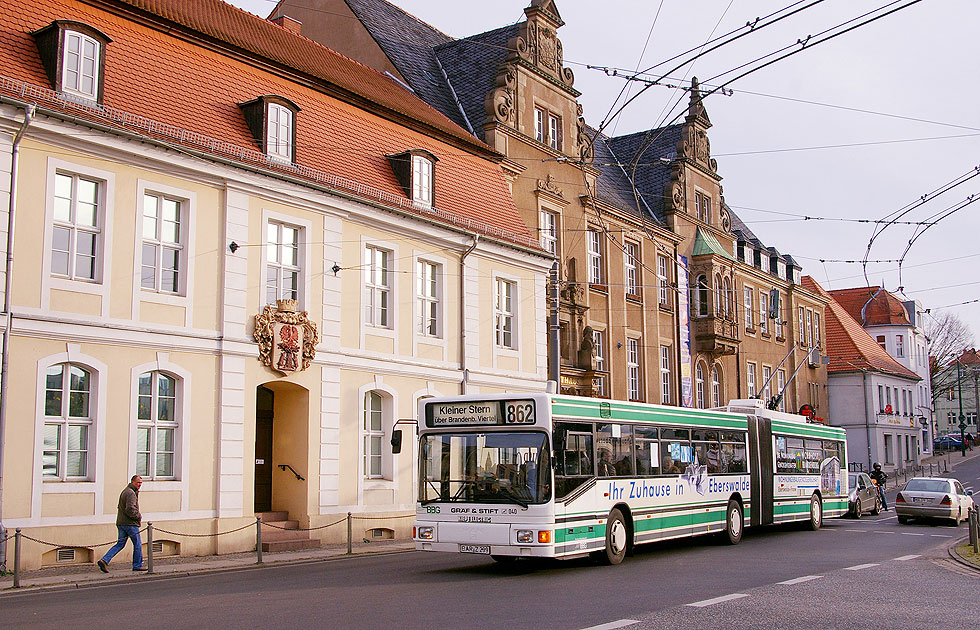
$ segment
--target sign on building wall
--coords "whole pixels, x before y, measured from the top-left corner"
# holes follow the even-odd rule
[[[681,390],[679,403],[685,407],[693,407],[693,387],[692,376],[693,372],[691,350],[690,327],[690,298],[688,290],[688,273],[687,258],[679,255],[678,260],[679,269],[677,274],[678,282],[678,313],[679,337],[680,341],[678,350]]]

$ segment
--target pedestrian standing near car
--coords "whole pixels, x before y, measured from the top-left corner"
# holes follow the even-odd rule
[[[879,496],[884,510],[888,512],[888,508],[885,493],[885,486],[888,475],[884,473],[879,463],[874,463],[873,467],[873,471],[870,476],[876,484]]]
[[[139,509],[138,496],[142,481],[140,475],[133,475],[131,481],[121,493],[118,502],[116,523],[118,534],[118,540],[97,563],[101,572],[108,573],[108,565],[114,556],[125,547],[127,540],[131,540],[134,546],[132,566],[132,571],[146,571],[147,569],[143,564],[142,545],[140,536],[141,516]]]

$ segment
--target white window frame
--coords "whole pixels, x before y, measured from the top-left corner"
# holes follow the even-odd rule
[[[706,387],[706,382],[703,365],[700,361],[696,363],[695,376],[695,406],[704,410],[707,396]]]
[[[696,189],[695,194],[696,217],[704,223],[709,224],[711,223],[711,196],[704,192]]]
[[[496,276],[494,289],[495,343],[497,348],[512,350],[516,350],[518,346],[517,306],[518,302],[517,292],[518,286],[515,280]]]
[[[819,312],[815,311],[813,313],[813,324],[814,346],[818,347],[821,345],[820,316]]]
[[[708,285],[708,277],[704,274],[700,274],[695,278],[694,287],[694,297],[693,301],[696,306],[695,310],[697,317],[705,317],[709,315],[710,311],[710,288]]]
[[[627,399],[635,401],[642,400],[641,373],[641,346],[639,338],[627,337],[626,368],[627,366]]]
[[[592,285],[601,285],[605,284],[605,276],[603,266],[603,250],[602,233],[598,230],[588,228],[587,234],[588,282]]]
[[[385,479],[385,474],[385,409],[383,393],[373,389],[364,395],[362,405],[362,414],[363,460],[362,464],[363,476],[367,479]],[[372,464],[377,461],[377,473],[373,471]],[[374,428],[375,418],[378,426]],[[377,449],[373,448],[376,443]]]
[[[63,36],[61,88],[63,92],[80,96],[92,100],[97,100],[102,69],[100,65],[102,44],[98,40],[77,31],[65,30]],[[87,76],[92,82],[92,88],[89,92],[82,87],[82,82]],[[77,52],[70,50],[70,42],[72,38],[77,38],[79,43]],[[94,46],[94,56],[89,57],[85,52],[85,44],[90,44]],[[89,59],[92,66],[91,74],[85,72],[85,61]],[[77,75],[73,85],[69,78],[72,71]],[[73,54],[77,56],[75,63],[70,62]]]
[[[807,309],[806,312],[806,340],[808,349],[813,347],[812,311],[813,310]]]
[[[661,400],[662,404],[669,405],[672,401],[673,388],[671,370],[671,346],[667,345],[660,345],[660,364],[661,386]]]
[[[593,340],[595,352],[595,363],[596,371],[606,371],[605,361],[606,362],[605,354],[606,348],[605,335],[605,331],[600,329],[593,329]]]
[[[308,232],[308,228],[294,222],[290,219],[266,218],[263,224],[263,249],[262,304],[275,304],[275,299],[296,299],[302,307],[304,302],[305,272],[307,268],[305,257],[305,236]],[[285,248],[291,246],[283,241],[283,229],[295,230],[296,239],[295,247],[296,264],[292,265],[284,262],[282,255]],[[283,283],[286,274],[296,274],[295,296],[284,294]],[[269,302],[269,274],[274,269],[276,273],[275,298]],[[275,243],[270,242],[269,231],[273,226],[276,230],[276,239]],[[275,260],[269,260],[273,255]]]
[[[762,400],[768,403],[772,396],[771,382],[772,372],[772,367],[763,364],[762,369],[762,381],[763,387],[761,392]]]
[[[293,121],[294,111],[280,104],[271,102],[266,104],[267,108],[266,115],[267,122],[266,135],[266,154],[272,158],[292,163],[294,142],[293,133]]]
[[[553,113],[549,112],[547,116],[548,122],[548,143],[551,148],[560,151],[562,150],[561,143],[561,117]]]
[[[784,338],[784,332],[782,316],[783,301],[780,296],[776,311],[776,317],[774,323],[774,333],[777,338]]]
[[[188,227],[186,223],[186,200],[166,193],[145,190],[140,197],[142,210],[140,227],[141,245],[139,250],[141,272],[140,277],[140,290],[178,296],[186,294],[186,262],[187,256],[185,243],[187,239]],[[162,287],[164,256],[167,251],[176,253],[176,285],[172,290]],[[152,270],[152,286],[145,286],[145,271],[147,266],[144,260],[143,248],[147,246],[153,247],[155,252]],[[167,220],[162,209],[165,203],[176,204],[176,216],[174,221]],[[164,239],[164,227],[170,223],[176,224],[176,240]],[[156,199],[156,216],[151,218],[147,216],[147,198]],[[147,236],[146,232],[148,225],[152,220],[154,232],[152,236]]]
[[[719,368],[716,364],[711,370],[712,382],[712,406],[716,408],[722,406],[721,393],[721,377]]]
[[[753,329],[754,298],[754,288],[747,286],[743,286],[743,309],[746,329]]]
[[[805,345],[806,339],[805,309],[803,305],[798,307],[799,329],[799,343]]]
[[[162,372],[176,379],[176,394],[175,415],[178,419],[178,428],[175,437],[174,469],[175,475],[171,478],[144,478],[143,491],[180,491],[181,513],[189,510],[190,443],[192,416],[191,407],[192,394],[191,389],[191,373],[179,365],[172,362],[168,353],[161,352],[157,354],[156,360],[135,366],[131,370],[129,452],[128,477],[137,474],[137,428],[140,424],[138,417],[139,376],[148,372]]]
[[[759,311],[760,315],[759,326],[761,332],[767,334],[769,333],[768,316],[769,297],[768,292],[763,289],[760,289],[759,294]]]
[[[388,248],[368,242],[363,248],[364,272],[364,323],[373,328],[392,329],[394,325],[393,272],[392,264],[394,260],[394,252]]]
[[[428,208],[433,205],[434,181],[434,165],[431,159],[422,155],[412,155],[412,182],[413,202],[418,205]]]
[[[663,255],[658,255],[657,263],[657,267],[659,286],[659,304],[668,308],[671,306],[670,298],[669,272],[668,261],[668,257]]]
[[[443,301],[442,297],[444,265],[421,257],[416,260],[416,298],[417,302],[416,317],[416,331],[420,336],[430,338],[443,338]],[[435,326],[429,326],[430,322]]]
[[[757,394],[756,385],[757,387],[756,378],[756,364],[753,362],[747,362],[746,381],[746,390],[749,397],[753,397]]]
[[[102,278],[102,261],[104,217],[105,183],[97,178],[88,177],[77,173],[58,170],[54,177],[56,183],[66,177],[71,183],[71,193],[69,198],[57,196],[57,188],[52,189],[52,194],[55,199],[66,200],[69,206],[69,219],[60,219],[52,216],[52,239],[48,244],[46,255],[56,277],[75,282],[98,283]],[[81,203],[78,197],[79,181],[96,186],[95,192],[94,225],[81,224],[78,220],[78,210]],[[68,231],[69,241],[67,252],[68,266],[66,273],[54,272],[53,254],[55,250],[53,236],[55,230]],[[92,276],[81,276],[78,271],[78,260],[79,256],[78,243],[80,235],[93,238],[92,267]]]
[[[147,370],[137,376],[136,413],[136,437],[134,473],[139,475],[145,480],[175,480],[180,478],[180,451],[182,427],[182,380],[178,375],[162,370]],[[161,452],[158,441],[158,430],[172,431],[173,450],[169,452],[172,458],[170,475],[160,475],[157,471],[157,458]],[[161,376],[171,379],[173,383],[173,418],[168,421],[161,421],[158,417],[160,399],[158,385]],[[147,398],[139,389],[142,376],[150,374],[150,416],[147,420],[139,418],[140,398]],[[139,450],[139,431],[149,430],[148,451]],[[147,470],[140,470],[139,457],[140,452],[148,454]]]
[[[534,126],[535,140],[542,143],[545,143],[545,113],[544,109],[538,107],[534,107]]]
[[[639,294],[639,246],[636,242],[624,241],[624,256],[625,278],[626,291],[627,295],[635,296]]]
[[[904,358],[905,354],[904,347],[904,335],[898,333],[895,338],[896,358]]]
[[[56,471],[54,475],[44,475],[44,480],[61,482],[70,481],[87,481],[92,479],[92,459],[95,418],[93,412],[95,405],[95,375],[92,369],[85,365],[73,362],[51,364],[46,370],[44,388],[41,392],[44,402],[44,414],[43,418],[44,440],[49,426],[58,426]],[[84,453],[85,466],[83,474],[69,476],[67,468],[68,457],[72,453]],[[72,393],[83,394],[86,398],[86,414],[82,416],[70,416],[71,397]],[[85,441],[85,448],[70,448],[69,430],[73,427],[84,427]],[[46,402],[48,391],[59,391],[61,402],[58,416],[48,415]],[[85,390],[72,390],[71,375],[74,368],[85,374],[88,384]],[[61,382],[57,390],[48,388],[48,379],[47,370],[61,368]],[[56,450],[42,448],[41,455],[43,476],[43,460],[46,453]]]
[[[786,373],[784,369],[778,369],[776,375],[777,389],[778,387],[777,395],[784,390],[786,383]],[[780,398],[778,407],[779,411],[786,412],[786,397],[785,395]]]
[[[542,209],[539,213],[539,227],[541,247],[553,255],[558,255],[558,213],[548,210]]]

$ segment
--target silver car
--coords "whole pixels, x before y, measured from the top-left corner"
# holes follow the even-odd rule
[[[866,512],[876,515],[880,513],[882,505],[877,490],[870,476],[866,472],[848,473],[849,503],[849,515],[854,518],[860,518]]]
[[[935,518],[949,520],[955,525],[967,518],[968,512],[974,505],[971,492],[966,491],[958,480],[950,478],[939,478],[917,477],[910,480],[898,494],[895,501],[895,506],[899,523],[906,523],[912,518]]]

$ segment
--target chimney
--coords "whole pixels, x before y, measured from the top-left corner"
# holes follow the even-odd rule
[[[301,35],[302,23],[295,19],[284,15],[280,15],[269,19],[269,21],[297,35]]]

